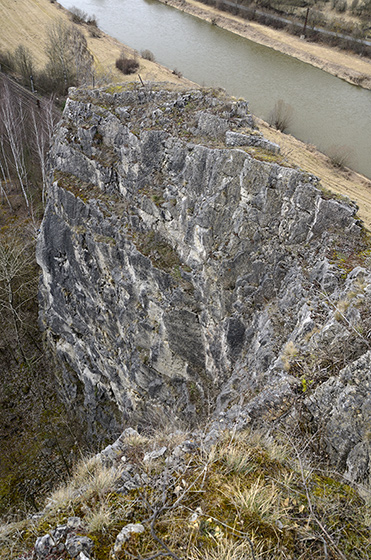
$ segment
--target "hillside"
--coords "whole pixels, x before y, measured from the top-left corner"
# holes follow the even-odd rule
[[[66,10],[57,2],[45,0],[2,0],[0,7],[0,52],[8,51],[13,52],[19,44],[24,44],[30,51],[34,59],[36,67],[40,70],[47,63],[47,57],[44,49],[46,44],[47,33],[53,23],[60,20],[70,24],[71,19]],[[83,31],[88,43],[88,47],[92,54],[99,74],[108,81],[132,81],[132,76],[125,76],[115,68],[115,62],[124,46],[120,42],[100,31],[98,37],[92,37],[86,24],[76,26],[79,30]],[[181,85],[192,84],[187,80],[176,76],[169,70],[156,63],[141,58],[139,72],[144,80],[164,81]],[[126,51],[130,56],[135,53],[132,49],[125,47]]]
[[[0,528],[1,556],[26,560],[35,556],[41,560],[170,557],[174,559],[266,559],[366,560],[369,556],[370,313],[371,286],[369,237],[356,217],[356,205],[329,195],[315,176],[289,167],[278,146],[261,135],[244,101],[231,99],[222,90],[196,89],[173,92],[160,84],[130,85],[71,91],[49,157],[48,203],[38,237],[37,258],[41,268],[40,307],[44,337],[58,372],[58,391],[77,416],[87,438],[104,451],[75,465],[72,476],[46,499],[44,508],[31,518]]]

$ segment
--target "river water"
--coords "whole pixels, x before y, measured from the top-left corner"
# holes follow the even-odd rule
[[[315,145],[324,152],[334,146],[346,146],[349,151],[350,166],[371,178],[371,92],[349,84],[310,65],[260,45],[154,0],[58,0],[66,8],[77,7],[91,15],[95,14],[100,28],[125,44],[139,51],[149,49],[154,53],[156,61],[171,69],[178,69],[186,78],[205,86],[223,87],[232,95],[248,99],[250,111],[267,121],[276,102],[281,99],[293,108],[293,119],[288,131],[301,140]]]

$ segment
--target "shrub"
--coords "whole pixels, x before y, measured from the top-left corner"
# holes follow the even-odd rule
[[[116,68],[118,68],[123,74],[127,75],[135,73],[138,69],[139,67],[139,63],[133,58],[126,58],[126,57],[122,52],[121,55],[116,61]]]
[[[272,126],[278,130],[282,132],[286,131],[290,125],[292,121],[293,109],[290,105],[286,103],[281,99],[276,102],[274,107],[268,118],[268,123]]]
[[[141,50],[141,54],[142,58],[153,62],[155,61],[155,57],[153,53],[150,50],[146,49],[142,51]]]
[[[87,17],[85,21],[87,25],[95,27],[98,27],[98,22],[96,16],[94,14],[91,16],[87,16]]]
[[[86,23],[87,25],[91,25],[97,27],[98,25],[97,20],[95,15],[91,16],[90,17],[87,13],[80,9],[75,6],[74,6],[69,9],[69,12],[72,22],[77,24],[81,24]]]
[[[72,7],[71,7],[69,11],[71,16],[71,20],[75,23],[77,24],[81,24],[86,22],[88,18],[88,14],[82,10],[74,6]]]
[[[349,167],[351,159],[351,155],[350,148],[344,145],[333,145],[328,149],[327,154],[330,160],[331,164],[335,167],[343,169],[345,167]]]

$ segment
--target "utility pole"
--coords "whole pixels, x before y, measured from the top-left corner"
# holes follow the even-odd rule
[[[305,38],[306,29],[308,20],[309,12],[310,8],[308,6],[307,10],[304,24],[303,31],[303,38]]]

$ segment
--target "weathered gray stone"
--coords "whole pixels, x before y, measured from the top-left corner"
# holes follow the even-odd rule
[[[209,114],[210,113],[201,112],[198,117],[198,132],[207,136],[218,137],[222,137],[225,133],[228,128],[228,121],[215,115]]]
[[[65,547],[68,555],[72,558],[77,557],[82,551],[89,557],[92,550],[93,550],[94,544],[90,538],[73,534],[70,534],[67,538],[65,543]]]
[[[87,554],[83,551],[81,551],[78,556],[77,559],[78,560],[91,560],[90,556],[86,555]]]
[[[331,377],[327,382],[323,384],[309,397],[305,401],[306,406],[313,416],[314,420],[321,430],[331,459],[340,469],[346,469],[348,477],[355,481],[363,481],[370,477],[370,445],[371,423],[371,350],[353,363],[343,369],[337,377]]]
[[[157,449],[151,452],[147,452],[144,456],[143,461],[146,462],[152,461],[157,459],[165,455],[167,448],[168,447],[164,446],[159,449]]]
[[[116,554],[120,552],[124,543],[130,539],[131,535],[140,534],[146,530],[143,525],[139,523],[135,524],[129,524],[124,527],[117,536],[115,541],[114,548],[114,553]]]
[[[276,154],[280,153],[280,147],[276,144],[267,140],[259,134],[252,134],[248,135],[234,132],[230,131],[226,131],[226,144],[228,147],[251,146],[261,148]]]
[[[356,333],[371,331],[367,311],[371,303],[371,272],[362,266],[352,274],[344,271],[343,254],[362,262],[365,247],[355,205],[325,195],[317,178],[304,172],[256,160],[243,150],[223,146],[223,140],[265,142],[260,135],[253,134],[246,104],[204,91],[174,92],[132,88],[110,96],[105,90],[73,90],[50,152],[51,179],[48,202],[38,242],[37,257],[42,270],[40,288],[41,320],[45,337],[62,370],[60,381],[65,398],[85,416],[91,437],[118,435],[124,418],[145,416],[145,409],[159,405],[167,416],[172,414],[198,420],[212,408],[218,414],[231,411],[220,424],[227,426],[235,413],[239,425],[285,418],[302,393],[302,380],[313,366],[321,380],[329,377],[323,356],[330,356],[333,388],[339,389],[336,379],[345,364],[354,362],[368,351],[368,341]],[[366,449],[351,425],[344,446],[331,456],[344,467],[354,447],[354,472],[362,473]],[[121,438],[102,452],[108,461],[126,452]],[[290,343],[300,358],[296,367],[285,354]],[[365,406],[366,395],[357,393],[357,406]],[[318,414],[313,403],[313,418],[322,416],[323,403]]]
[[[52,550],[53,546],[55,545],[54,541],[51,536],[52,535],[47,534],[45,535],[37,538],[34,549],[37,557],[41,559],[45,558],[49,555]]]
[[[79,517],[69,517],[67,520],[67,530],[74,530],[79,528],[82,527],[83,523],[82,519]]]
[[[50,534],[55,544],[59,544],[66,537],[68,530],[68,529],[67,525],[61,525],[52,530]]]

